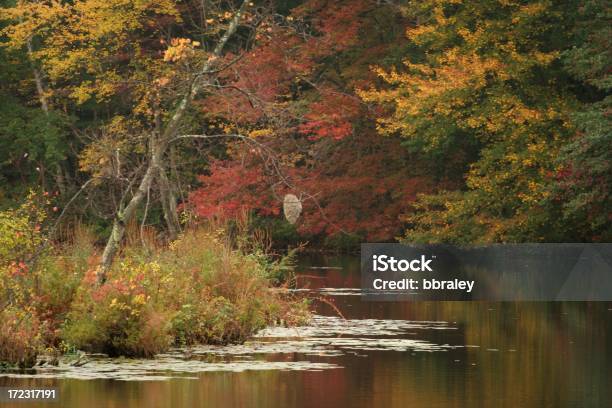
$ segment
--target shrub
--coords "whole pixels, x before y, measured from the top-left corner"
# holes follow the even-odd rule
[[[33,303],[41,320],[46,322],[50,330],[50,337],[46,340],[49,345],[58,346],[60,341],[60,329],[72,307],[73,302],[86,272],[97,266],[98,258],[93,244],[95,237],[83,226],[77,225],[74,230],[74,234],[63,246],[56,248],[39,259],[34,272],[38,280],[38,295]]]
[[[63,330],[63,340],[84,350],[127,356],[149,356],[164,351],[173,344],[214,343],[240,342],[267,325],[279,321],[298,323],[308,317],[307,304],[283,297],[280,293],[270,290],[273,276],[288,268],[287,262],[282,260],[272,262],[259,251],[247,254],[231,246],[223,229],[201,229],[188,232],[165,248],[152,253],[137,247],[127,248],[111,270],[106,283],[99,287],[95,286],[95,273],[92,269],[85,277]]]
[[[284,259],[273,262],[259,250],[251,248],[251,253],[246,254],[240,250],[232,249],[224,239],[224,231],[220,229],[214,231],[201,230],[189,232],[173,244],[160,262],[164,271],[174,271],[178,278],[174,280],[180,300],[173,323],[177,340],[189,343],[197,342],[212,343],[241,342],[258,330],[275,321],[297,322],[305,318],[304,305],[290,299],[283,298],[281,294],[270,290],[271,284],[278,281],[279,277],[291,269],[291,263]],[[190,271],[186,274],[179,271]]]
[[[0,348],[0,362],[26,367],[35,364],[37,353],[45,347],[59,348],[62,344],[88,351],[116,355],[149,357],[166,350],[174,344],[242,342],[259,329],[276,322],[299,323],[308,317],[308,305],[271,290],[272,286],[286,281],[292,274],[291,256],[272,261],[263,250],[265,237],[250,238],[243,234],[249,229],[246,223],[236,224],[231,234],[222,228],[207,227],[187,232],[179,239],[165,246],[133,238],[109,271],[107,283],[97,285],[95,275],[99,259],[92,234],[79,224],[63,237],[63,244],[42,246],[45,239],[41,231],[44,214],[31,198],[19,209],[0,212]]]
[[[83,285],[80,289],[63,331],[64,340],[82,350],[93,352],[101,352],[114,356],[120,355],[149,357],[166,349],[170,346],[172,339],[169,334],[169,315],[157,309],[155,304],[149,303],[150,297],[141,280],[118,274],[101,286],[95,286],[95,274],[93,269],[86,278]]]
[[[28,368],[35,365],[37,354],[44,348],[43,339],[43,335],[44,329],[35,314],[25,309],[21,309],[10,305],[0,312],[0,365],[6,364],[23,368]]]
[[[45,217],[44,211],[41,210],[36,202],[36,195],[32,192],[23,204],[16,209],[9,209],[4,211],[0,211],[0,266],[6,266],[11,263],[25,261],[33,255],[42,242],[41,225]]]
[[[28,262],[40,249],[43,238],[41,231],[41,224],[44,219],[44,212],[40,210],[35,201],[36,196],[32,193],[22,206],[16,209],[11,209],[0,212],[0,364],[16,365],[20,367],[30,367],[35,364],[37,354],[43,346],[43,338],[47,333],[45,325],[41,323],[33,306],[38,294],[38,279]]]
[[[360,235],[356,234],[347,234],[342,232],[338,232],[338,233],[327,236],[324,241],[324,248],[331,248],[337,251],[344,252],[354,252],[359,250],[361,242],[364,242],[364,237]]]

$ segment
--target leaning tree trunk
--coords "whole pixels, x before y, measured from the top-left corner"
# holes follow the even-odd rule
[[[97,279],[98,284],[103,284],[106,280],[107,273],[111,266],[114,258],[119,248],[125,234],[126,225],[132,218],[136,210],[143,200],[153,181],[156,171],[155,166],[151,163],[147,169],[136,192],[132,197],[127,205],[122,209],[118,211],[113,222],[113,226],[102,256],[100,267],[98,268]]]
[[[159,138],[153,135],[149,165],[136,192],[125,207],[119,210],[113,222],[113,227],[104,250],[97,275],[97,281],[99,285],[106,281],[107,274],[124,237],[126,225],[131,219],[146,195],[154,180],[162,168],[160,164],[168,145],[168,141],[175,136],[192,101],[201,90],[203,85],[203,77],[211,73],[211,68],[220,56],[224,47],[230,38],[236,31],[240,20],[250,1],[244,0],[235,14],[226,31],[217,44],[213,52],[213,56],[204,64],[200,72],[195,77],[186,93],[179,103],[173,115]]]

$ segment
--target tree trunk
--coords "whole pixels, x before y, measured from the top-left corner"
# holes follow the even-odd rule
[[[33,76],[34,76],[37,93],[41,108],[48,118],[50,111],[46,93],[45,92],[45,85],[43,79],[43,74],[37,66],[33,56],[33,48],[31,39],[28,39],[26,43],[29,60],[32,66]],[[58,163],[56,169],[55,177],[56,183],[61,194],[64,195],[67,191],[66,185],[61,164]]]
[[[177,213],[176,198],[171,184],[168,178],[165,170],[163,166],[159,165],[158,168],[158,184],[160,191],[162,206],[164,214],[164,218],[166,222],[168,230],[168,235],[170,240],[175,240],[180,232],[180,225]]]
[[[153,181],[156,171],[155,166],[151,163],[147,169],[136,192],[132,197],[127,205],[124,209],[119,210],[113,222],[113,227],[104,250],[99,268],[97,274],[97,281],[99,285],[106,281],[106,277],[125,234],[126,224],[130,221],[138,207],[144,198]]]
[[[28,56],[32,65],[33,74],[34,76],[37,93],[41,106],[45,114],[49,115],[49,109],[43,83],[42,74],[36,66],[33,56],[33,49],[31,39],[28,39],[26,44],[28,52]]]
[[[240,20],[249,2],[245,0],[235,14],[226,31],[217,44],[213,52],[213,57],[206,62],[179,103],[173,115],[167,124],[163,133],[157,138],[154,134],[151,139],[151,153],[149,165],[141,181],[137,191],[132,197],[125,208],[119,210],[114,220],[112,231],[109,237],[103,253],[101,263],[98,269],[97,278],[98,285],[106,281],[107,274],[124,237],[126,224],[131,220],[137,208],[143,200],[155,177],[160,175],[163,168],[160,164],[169,142],[179,129],[183,119],[191,102],[202,89],[201,76],[209,74],[209,70],[221,53],[229,39],[236,31]],[[167,203],[169,207],[168,215],[172,212],[176,217],[176,211],[171,211],[172,205],[170,201],[174,202],[173,208],[176,209],[176,201],[168,199]],[[161,186],[161,190],[172,191]]]

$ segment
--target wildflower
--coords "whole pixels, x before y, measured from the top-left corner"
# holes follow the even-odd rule
[[[139,294],[135,296],[132,303],[136,305],[143,305],[146,303],[144,294]]]

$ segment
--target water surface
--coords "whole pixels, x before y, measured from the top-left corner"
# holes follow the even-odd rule
[[[359,295],[359,258],[327,256],[306,256],[300,263],[300,286],[306,295],[323,300],[315,301],[317,314],[309,326],[294,328],[268,328],[243,345],[194,347],[188,351],[177,349],[151,360],[127,360],[95,357],[83,367],[73,367],[68,364],[26,372],[0,373],[0,386],[23,387],[59,387],[61,402],[45,404],[16,404],[12,406],[89,407],[222,407],[226,406],[313,407],[493,407],[612,407],[612,304],[572,302],[558,303],[422,302],[364,302]]]

